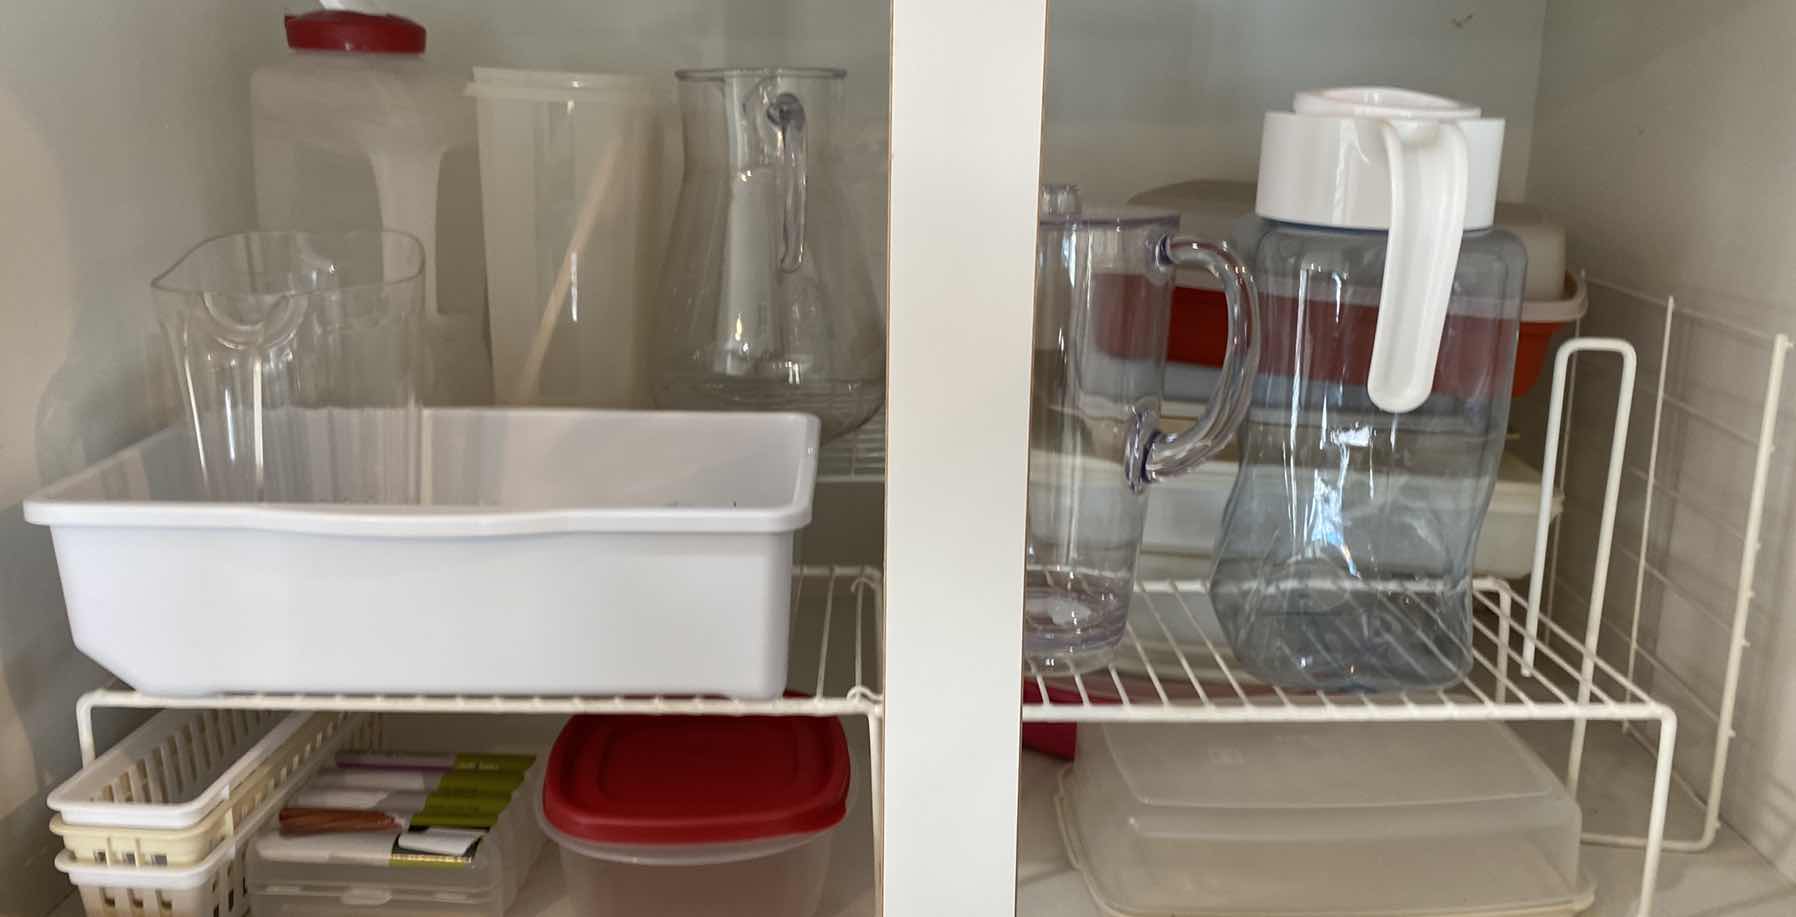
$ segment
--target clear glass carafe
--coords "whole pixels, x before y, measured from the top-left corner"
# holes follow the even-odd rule
[[[684,178],[662,284],[655,333],[655,401],[664,408],[710,410],[796,410],[819,416],[825,440],[856,429],[878,411],[884,400],[884,328],[864,254],[835,175],[834,133],[840,121],[842,70],[770,68],[690,71],[678,73],[684,133]]]
[[[1036,668],[1051,673],[1083,671],[1105,665],[1124,632],[1150,483],[1191,469],[1226,445],[1242,417],[1256,358],[1254,286],[1243,266],[1219,244],[1175,236],[1179,218],[1173,213],[1136,208],[1084,210],[1068,185],[1044,187],[1038,241],[1025,576],[1025,655]],[[1221,381],[1204,419],[1177,435],[1162,432],[1159,425],[1174,266],[1207,269],[1220,279],[1228,305],[1229,329]]]
[[[214,500],[236,502],[416,503],[419,495],[419,385],[426,257],[418,239],[397,231],[354,231],[337,233],[255,232],[218,237],[199,244],[152,283],[159,318],[169,344],[201,489]]]
[[[1369,395],[1368,383],[1389,241],[1389,233],[1263,222],[1251,261],[1261,294],[1263,347],[1250,410],[1241,433],[1241,469],[1225,512],[1209,596],[1236,655],[1248,671],[1280,685],[1327,690],[1389,690],[1446,685],[1464,676],[1472,662],[1470,566],[1504,446],[1525,263],[1521,244],[1500,229],[1466,233],[1462,238],[1428,398],[1406,413],[1382,410]]]

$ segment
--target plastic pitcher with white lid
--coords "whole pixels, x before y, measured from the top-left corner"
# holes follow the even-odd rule
[[[1445,685],[1463,676],[1471,663],[1470,563],[1503,450],[1526,261],[1520,242],[1492,226],[1504,123],[1460,102],[1401,89],[1351,88],[1299,93],[1292,111],[1266,114],[1251,261],[1261,293],[1264,342],[1250,410],[1241,434],[1242,464],[1223,520],[1210,596],[1236,654],[1249,671],[1280,685],[1327,690],[1384,690]]]

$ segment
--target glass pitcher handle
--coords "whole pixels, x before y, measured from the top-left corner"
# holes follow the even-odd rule
[[[1257,371],[1260,345],[1257,329],[1258,295],[1252,276],[1241,262],[1221,245],[1188,237],[1175,237],[1163,242],[1163,256],[1175,266],[1204,268],[1221,282],[1227,303],[1228,340],[1218,386],[1203,417],[1187,430],[1174,435],[1153,431],[1146,442],[1138,481],[1130,481],[1137,487],[1186,472],[1222,450],[1229,443],[1251,403],[1251,385]]]
[[[788,92],[773,97],[767,102],[766,117],[775,132],[774,141],[779,179],[782,214],[782,237],[778,263],[782,272],[789,273],[798,270],[802,263],[804,252],[807,169],[806,156],[806,119],[804,107],[798,97]]]

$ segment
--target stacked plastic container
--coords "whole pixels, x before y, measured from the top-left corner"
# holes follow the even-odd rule
[[[326,859],[315,862],[297,862],[266,857],[260,844],[250,844],[248,887],[257,917],[322,917],[355,914],[435,915],[439,917],[502,917],[517,897],[545,841],[533,812],[544,765],[539,757],[509,805],[480,844],[468,868],[408,865],[375,865]]]
[[[1101,910],[1106,914],[1193,917],[1358,917],[1371,914],[1476,917],[1568,917],[1591,904],[1591,890],[1578,871],[1581,810],[1552,771],[1500,722],[1425,724],[1234,725],[1222,728],[1110,723],[1081,732],[1078,761],[1063,776],[1060,803],[1063,837]]]
[[[365,719],[351,714],[256,711],[170,710],[158,715],[51,793],[48,804],[58,812],[50,827],[66,844],[56,863],[78,889],[88,917],[149,913],[164,917],[235,917],[249,911],[242,854],[249,838],[278,810],[284,796],[357,731]]]
[[[846,814],[854,769],[840,725],[832,719],[802,717],[585,715],[571,719],[554,745],[542,787],[540,812],[542,830],[559,847],[562,870],[573,913],[587,917],[763,917],[811,917],[818,909],[829,869],[832,835]]]

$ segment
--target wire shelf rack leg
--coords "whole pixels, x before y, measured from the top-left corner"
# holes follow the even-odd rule
[[[1734,617],[1716,734],[1716,743],[1708,782],[1703,833],[1698,843],[1701,850],[1713,843],[1719,831],[1721,816],[1721,800],[1734,730],[1734,720],[1743,653],[1748,643],[1746,633],[1754,591],[1753,586],[1761,543],[1763,513],[1787,355],[1791,347],[1791,338],[1779,333],[1773,343],[1761,416],[1743,549],[1736,591]]]
[[[1581,706],[1589,703],[1599,641],[1622,471],[1624,464],[1637,364],[1637,356],[1632,345],[1623,340],[1608,338],[1581,338],[1568,342],[1561,350],[1555,374],[1563,372],[1572,353],[1582,351],[1616,353],[1622,360],[1622,379],[1618,395],[1596,556],[1592,578],[1591,599],[1587,612],[1577,701]],[[1571,760],[1568,765],[1567,786],[1573,794],[1577,794],[1588,721],[1580,716],[1573,724]],[[1550,492],[1543,483],[1542,497],[1550,500]],[[1531,622],[1538,614],[1538,609],[1530,608]]]
[[[1660,721],[1658,746],[1652,804],[1645,838],[1640,896],[1637,914],[1641,917],[1650,917],[1664,843],[1664,836],[1676,743],[1677,725],[1675,712],[1667,710]]]
[[[1700,852],[1709,849],[1719,835],[1727,769],[1734,740],[1739,681],[1748,637],[1758,559],[1761,552],[1764,507],[1781,408],[1781,395],[1793,342],[1788,334],[1759,331],[1715,315],[1682,307],[1675,297],[1659,297],[1599,280],[1592,283],[1664,311],[1658,375],[1652,394],[1655,400],[1652,438],[1646,470],[1627,469],[1644,483],[1640,540],[1634,553],[1635,579],[1625,674],[1634,683],[1642,661],[1675,680],[1677,676],[1639,642],[1646,576],[1650,574],[1666,588],[1692,602],[1649,559],[1651,527],[1662,496],[1735,534],[1742,546],[1731,616],[1713,615],[1713,620],[1728,631],[1727,655],[1721,683],[1721,697],[1711,710],[1695,697],[1699,711],[1717,724],[1706,776],[1698,777],[1672,769],[1672,779],[1702,810],[1701,831],[1694,837],[1662,839],[1662,849],[1678,852]],[[1682,319],[1765,349],[1767,366],[1756,434],[1740,430],[1738,440],[1755,451],[1744,528],[1725,526],[1722,514],[1663,484],[1659,472],[1661,417],[1665,403],[1693,410],[1667,393],[1670,347],[1674,319]],[[1612,846],[1642,848],[1649,846],[1648,835],[1590,834],[1586,841]],[[1624,722],[1620,728],[1650,754],[1656,744],[1634,723]],[[1550,597],[1557,584],[1554,571],[1560,547],[1555,541],[1544,586]],[[1557,465],[1550,467],[1562,476],[1569,425],[1561,430]],[[1575,371],[1567,384],[1567,403],[1577,379]],[[1529,585],[1533,596],[1539,568]]]
[[[1644,595],[1644,583],[1647,571],[1652,518],[1656,496],[1657,473],[1663,412],[1670,361],[1670,345],[1676,308],[1676,297],[1668,297],[1662,327],[1658,368],[1643,499],[1642,517],[1636,555],[1636,566],[1632,611],[1629,630],[1629,650],[1626,665],[1626,674],[1631,683],[1636,679],[1636,666],[1639,656],[1639,635]],[[1632,731],[1632,724],[1624,722],[1621,728],[1625,731]]]

